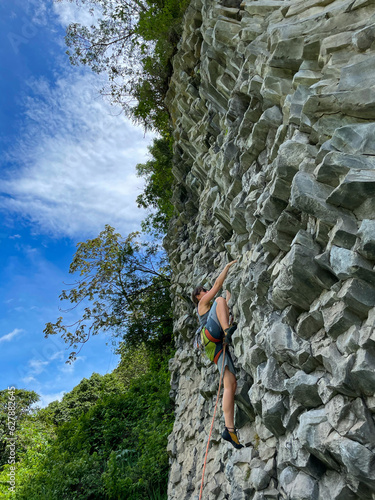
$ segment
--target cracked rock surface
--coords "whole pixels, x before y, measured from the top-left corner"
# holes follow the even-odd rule
[[[203,496],[205,500],[223,499],[358,500],[375,499],[375,145],[375,1],[367,0],[192,0],[185,16],[183,36],[173,63],[174,69],[166,102],[171,114],[175,139],[173,172],[176,179],[173,200],[177,212],[165,241],[174,274],[172,293],[174,303],[176,354],[170,363],[172,395],[176,405],[176,419],[167,450],[170,456],[169,500],[198,499],[205,451],[219,379],[217,368],[192,347],[197,324],[190,293],[196,285],[211,286],[227,261],[237,258],[224,285],[232,294],[230,305],[238,325],[231,348],[237,369],[236,419],[244,449],[236,450],[220,438],[224,423],[221,409],[217,413],[208,458]]]

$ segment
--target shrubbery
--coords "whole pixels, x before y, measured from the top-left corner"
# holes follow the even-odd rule
[[[33,500],[92,499],[119,499],[136,500],[152,498],[165,498],[168,474],[167,437],[173,427],[173,410],[169,396],[169,374],[166,360],[157,367],[153,362],[146,372],[133,379],[126,390],[119,390],[120,384],[118,377],[116,391],[103,390],[101,398],[92,403],[89,408],[82,410],[82,391],[76,388],[64,397],[61,403],[56,402],[23,420],[17,435],[18,440],[28,440],[28,445],[20,456],[17,471],[17,499]],[[15,498],[7,492],[6,476],[9,467],[5,466],[0,476],[0,498]],[[81,408],[79,417],[73,412],[64,422],[54,416],[63,414],[68,402],[71,408]],[[93,395],[100,379],[105,379],[95,374],[85,383],[86,389],[91,386]]]

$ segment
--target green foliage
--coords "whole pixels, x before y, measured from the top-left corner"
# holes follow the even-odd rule
[[[74,349],[70,354],[69,360],[76,359],[78,344],[82,345],[89,340],[90,336],[108,330],[122,336],[122,341],[128,346],[139,346],[143,344],[162,352],[170,342],[172,333],[172,315],[169,291],[170,281],[170,270],[163,251],[158,245],[138,240],[139,233],[132,233],[125,239],[111,227],[107,225],[98,237],[77,245],[77,251],[70,266],[70,273],[79,274],[80,279],[75,282],[69,290],[63,290],[59,300],[71,302],[72,307],[64,311],[66,313],[79,306],[81,310],[80,318],[71,325],[64,324],[62,316],[54,323],[47,323],[44,332],[46,336],[59,333],[67,344]]]
[[[16,443],[16,490],[18,493],[18,485],[29,482],[34,476],[35,472],[43,461],[50,444],[55,439],[55,428],[51,423],[47,423],[44,418],[39,417],[37,410],[31,410],[23,414],[23,417],[17,422],[15,439]],[[0,498],[15,498],[14,494],[9,492],[8,475],[11,470],[11,465],[7,464],[2,467],[0,474]],[[19,390],[25,393],[30,391]],[[30,399],[36,399],[32,395]],[[39,498],[48,498],[42,496]]]
[[[73,22],[67,28],[66,42],[71,63],[87,65],[96,73],[107,72],[109,79],[108,87],[103,89],[103,93],[110,96],[112,101],[120,104],[128,116],[143,124],[146,129],[156,129],[162,132],[167,130],[169,118],[164,100],[168,87],[168,80],[172,72],[171,59],[174,55],[181,32],[182,17],[188,4],[188,0],[124,0],[120,2],[113,0],[75,0],[78,5],[85,6],[93,16],[92,25],[87,27]]]
[[[30,391],[23,389],[14,389],[12,392],[14,393],[15,413],[16,420],[20,420],[24,417],[33,413],[33,405],[40,400],[39,395],[34,391]],[[0,416],[3,417],[8,414],[9,398],[9,392],[6,388],[5,390],[0,390]]]
[[[22,389],[16,389],[13,391],[15,408],[13,405],[9,405],[9,390],[0,390],[0,467],[7,463],[9,455],[7,444],[7,438],[10,437],[8,424],[15,425],[16,431],[17,431],[23,420],[29,415],[33,414],[34,411],[32,407],[41,398],[33,391],[29,391]],[[19,445],[16,449],[17,455],[20,451]],[[8,411],[11,406],[12,413]],[[10,421],[7,420],[9,415]],[[12,414],[14,410],[15,415]]]
[[[145,374],[149,369],[151,365],[151,361],[152,357],[144,344],[136,348],[132,347],[128,347],[124,344],[121,344],[117,352],[121,355],[121,360],[118,366],[113,372],[121,382],[125,388],[128,388],[132,380],[136,379]]]
[[[125,392],[108,393],[92,404],[90,408],[78,417],[73,417],[57,426],[56,439],[52,440],[47,427],[42,428],[43,438],[36,432],[32,443],[22,458],[17,471],[18,482],[17,491],[17,499],[37,500],[42,499],[54,500],[67,499],[112,499],[125,498],[129,500],[138,500],[144,498],[166,498],[166,493],[168,473],[167,436],[171,432],[173,423],[173,411],[169,397],[169,375],[166,360],[160,364],[157,371],[151,370],[133,379]],[[97,379],[93,378],[93,387],[97,386]],[[0,481],[5,478],[3,470]],[[4,487],[0,485],[5,496]]]
[[[70,392],[65,394],[60,402],[56,401],[48,405],[48,407],[39,411],[39,417],[56,425],[60,425],[63,423],[79,417],[82,413],[86,413],[98,400],[109,395],[116,394],[124,390],[124,386],[116,375],[113,373],[102,376],[97,373],[93,373],[89,379],[85,378],[76,386]]]
[[[139,207],[154,209],[143,224],[143,229],[158,236],[159,235],[166,232],[169,222],[172,217],[174,209],[171,201],[173,177],[172,170],[172,146],[170,136],[165,137],[154,140],[153,144],[149,147],[149,151],[152,158],[144,164],[138,164],[136,167],[137,175],[146,179],[146,186],[143,193],[137,197],[137,202]]]
[[[135,382],[126,396],[130,397],[126,403],[125,412],[132,415],[131,424],[126,426],[124,436],[126,436],[121,447],[121,453],[112,453],[109,460],[107,472],[102,476],[111,499],[122,493],[123,497],[131,499],[149,498],[148,492],[159,489],[165,494],[168,475],[168,457],[166,452],[167,438],[172,429],[173,417],[169,399],[169,375],[165,367],[157,373],[151,373]],[[131,403],[137,400],[137,406]]]

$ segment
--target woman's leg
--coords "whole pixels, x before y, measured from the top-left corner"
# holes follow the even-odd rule
[[[216,308],[216,314],[221,326],[224,331],[229,328],[229,309],[226,300],[222,297],[218,297],[216,300],[217,305]]]
[[[225,366],[224,377],[224,385],[223,406],[223,410],[225,421],[225,428],[222,434],[223,439],[229,442],[237,449],[243,448],[243,446],[239,441],[238,436],[234,427],[234,398],[237,384],[235,375]]]
[[[216,315],[221,327],[224,332],[225,338],[225,343],[232,346],[232,336],[237,328],[237,324],[234,323],[230,328],[229,321],[229,310],[227,302],[223,297],[216,298]]]
[[[227,428],[234,429],[234,398],[237,386],[236,378],[234,374],[225,365],[224,377],[223,375],[224,391],[222,405],[225,421],[225,425]]]

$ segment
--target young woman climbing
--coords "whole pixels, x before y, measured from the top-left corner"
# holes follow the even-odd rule
[[[213,299],[221,289],[225,279],[231,266],[238,262],[235,260],[227,264],[216,280],[212,288],[207,291],[204,287],[200,286],[196,287],[192,294],[192,299],[197,308],[199,321],[202,334],[202,338],[208,357],[217,364],[220,374],[223,366],[223,347],[224,343],[230,346],[232,335],[238,326],[235,325],[229,326],[229,312],[228,303],[230,296],[228,290],[226,293],[226,299],[219,297],[212,303]],[[240,444],[234,424],[234,398],[237,386],[235,369],[232,358],[227,347],[225,353],[223,383],[224,381],[224,390],[222,406],[225,420],[225,428],[222,434],[223,439],[230,442],[235,448],[239,449],[244,446]]]

